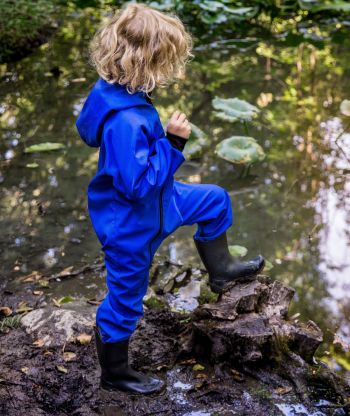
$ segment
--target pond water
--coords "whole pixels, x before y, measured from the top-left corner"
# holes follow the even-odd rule
[[[207,133],[212,143],[211,148],[200,160],[186,162],[177,173],[177,179],[192,182],[215,183],[226,188],[231,197],[235,221],[228,233],[230,243],[246,246],[249,257],[261,252],[272,264],[270,275],[291,285],[297,291],[292,313],[300,313],[302,319],[312,319],[323,329],[326,341],[319,355],[338,371],[350,370],[350,355],[342,354],[339,345],[333,343],[334,333],[344,343],[350,343],[350,183],[349,179],[350,141],[349,119],[341,115],[339,108],[341,100],[350,98],[350,36],[337,43],[324,43],[320,49],[310,43],[291,46],[280,42],[253,37],[243,41],[215,42],[197,47],[195,60],[188,67],[185,81],[166,89],[155,91],[153,100],[163,122],[177,109],[186,113],[189,119]],[[2,135],[0,146],[1,278],[1,285],[13,284],[17,277],[37,270],[45,274],[51,274],[72,265],[78,268],[91,262],[101,255],[99,244],[90,224],[87,211],[86,188],[96,169],[97,152],[82,143],[75,129],[75,119],[89,90],[96,79],[96,74],[87,63],[87,44],[99,21],[96,13],[86,13],[69,17],[49,42],[21,61],[1,67],[0,108]],[[243,126],[221,121],[214,116],[211,101],[215,96],[227,98],[236,96],[260,107],[261,115],[249,128],[249,134],[257,139],[267,154],[265,161],[253,167],[248,176],[240,179],[240,169],[216,157],[213,151],[216,143],[229,136],[244,134]],[[191,239],[196,227],[183,227],[165,241],[159,251],[160,256],[170,256],[174,261],[200,263]],[[103,290],[104,280],[76,284],[73,280],[57,284],[56,292],[82,297],[90,290]],[[61,142],[66,149],[45,153],[25,154],[26,146],[42,142]]]

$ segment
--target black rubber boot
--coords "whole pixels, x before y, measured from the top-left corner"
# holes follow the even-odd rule
[[[154,377],[142,374],[135,371],[129,366],[128,359],[128,355],[129,339],[115,343],[103,343],[98,328],[95,327],[95,336],[97,352],[101,368],[101,387],[107,390],[119,390],[127,392],[145,394],[150,394],[161,391],[165,385],[163,381]]]
[[[194,239],[198,252],[205,267],[209,275],[209,283],[212,291],[219,294],[227,290],[234,285],[238,281],[242,282],[252,280],[256,275],[262,271],[265,265],[264,258],[260,255],[247,262],[241,262],[237,260],[229,254],[226,231],[214,240],[203,242]]]

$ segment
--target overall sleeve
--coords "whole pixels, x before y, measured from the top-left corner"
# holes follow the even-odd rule
[[[127,114],[120,112],[113,115],[107,120],[104,129],[102,142],[103,142],[105,154],[104,167],[105,173],[113,177],[113,183],[114,187],[130,199],[141,199],[163,186],[185,160],[185,158],[180,150],[171,144],[166,136],[156,139],[153,151],[151,152],[148,141],[148,136],[152,133],[144,120],[141,120],[139,115],[129,112]]]

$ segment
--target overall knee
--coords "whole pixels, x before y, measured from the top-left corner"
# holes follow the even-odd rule
[[[230,198],[226,190],[223,188],[217,185],[212,185],[211,188],[211,193],[213,198],[213,202],[214,202],[216,206],[221,207],[223,210],[232,208],[231,207]]]

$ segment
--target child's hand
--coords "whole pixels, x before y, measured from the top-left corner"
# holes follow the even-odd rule
[[[189,138],[191,131],[191,127],[189,122],[187,119],[185,114],[177,110],[173,114],[170,118],[166,126],[166,128],[167,132],[180,136],[187,140]]]

